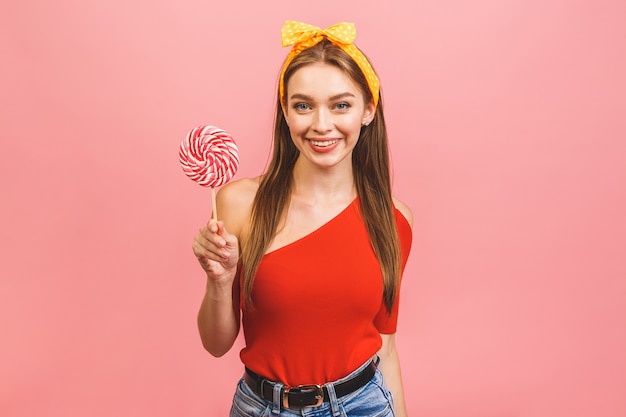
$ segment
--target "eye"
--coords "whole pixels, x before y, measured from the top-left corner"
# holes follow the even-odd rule
[[[301,112],[306,111],[310,109],[310,106],[307,104],[303,102],[296,102],[293,106],[293,108],[297,111]]]
[[[340,102],[335,105],[335,107],[336,109],[342,111],[346,111],[351,107],[350,103],[344,102]]]

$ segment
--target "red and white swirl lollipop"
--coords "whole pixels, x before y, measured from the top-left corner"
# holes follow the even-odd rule
[[[186,175],[200,185],[212,188],[213,204],[213,217],[217,218],[215,202],[215,194],[214,187],[218,187],[227,183],[237,171],[239,163],[238,149],[231,135],[216,126],[199,126],[190,131],[180,145],[179,160],[182,168]]]

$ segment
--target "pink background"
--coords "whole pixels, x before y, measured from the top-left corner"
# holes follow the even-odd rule
[[[413,208],[415,220],[413,253],[406,271],[398,338],[410,415],[443,417],[626,416],[626,4],[621,0],[507,0],[341,1],[291,2],[95,0],[28,1],[4,3],[0,15],[1,173],[0,352],[0,416],[225,416],[241,369],[237,347],[219,360],[202,351],[194,319],[203,293],[203,276],[190,250],[193,235],[210,214],[210,192],[187,180],[177,163],[178,144],[187,131],[200,124],[215,124],[234,134],[242,151],[239,177],[258,175],[265,165],[269,149],[277,74],[287,50],[280,47],[279,31],[284,19],[294,19],[325,26],[344,20],[357,23],[358,41],[381,76],[392,143],[396,194]]]

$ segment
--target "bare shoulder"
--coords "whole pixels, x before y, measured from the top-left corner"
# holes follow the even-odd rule
[[[245,231],[249,222],[252,206],[259,184],[259,178],[245,178],[239,180],[233,181],[220,188],[216,195],[217,211],[218,219],[224,222],[226,228],[229,232],[239,236]]]
[[[401,213],[406,219],[410,226],[413,227],[413,215],[411,209],[406,204],[394,197],[393,200],[395,206]]]
[[[218,202],[227,205],[233,204],[239,206],[247,202],[251,205],[259,186],[259,178],[245,178],[230,182],[219,189],[217,194]]]

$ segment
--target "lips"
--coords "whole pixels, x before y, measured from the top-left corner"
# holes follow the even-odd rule
[[[309,140],[314,146],[319,147],[326,147],[331,146],[338,142],[338,139],[323,140],[319,139],[320,140],[309,139]]]

